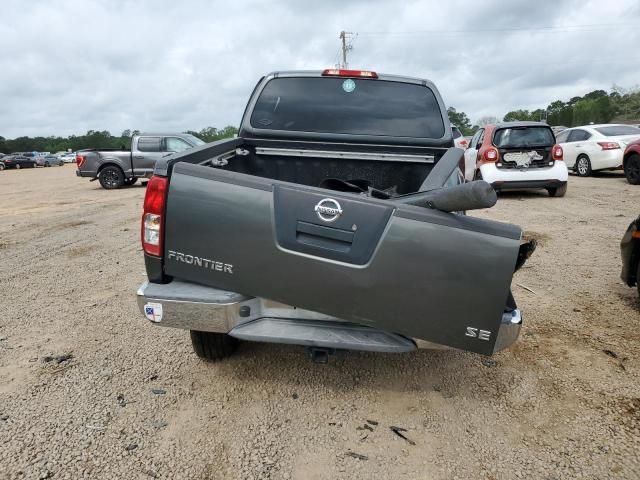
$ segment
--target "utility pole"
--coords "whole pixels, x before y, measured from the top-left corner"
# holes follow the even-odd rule
[[[347,52],[352,50],[352,44],[347,44],[347,40],[348,36],[353,35],[353,32],[341,31],[339,37],[342,43],[342,61],[341,68],[345,69],[348,68],[347,56]]]

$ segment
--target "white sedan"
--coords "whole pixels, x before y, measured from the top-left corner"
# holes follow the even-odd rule
[[[624,151],[628,143],[640,138],[640,128],[631,125],[613,124],[599,124],[570,128],[563,131],[557,135],[557,141],[562,147],[564,154],[564,160],[568,168],[573,170],[580,176],[585,177],[598,170],[609,170],[622,168]]]
[[[55,154],[66,163],[71,163],[75,162],[76,156],[76,154],[71,152],[62,152],[58,154]]]

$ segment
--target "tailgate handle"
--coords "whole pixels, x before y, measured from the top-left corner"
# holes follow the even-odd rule
[[[352,245],[355,233],[351,231],[318,225],[302,221],[298,221],[296,227],[296,240],[300,243],[325,249],[343,252],[349,252]]]

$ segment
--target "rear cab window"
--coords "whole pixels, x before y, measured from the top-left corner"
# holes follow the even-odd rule
[[[152,137],[146,136],[138,138],[137,147],[138,150],[144,152],[161,152],[161,145],[162,137]]]
[[[551,128],[543,126],[518,126],[512,127],[498,128],[495,132],[493,138],[493,144],[499,148],[526,148],[551,146],[556,142]]]
[[[445,135],[445,128],[439,104],[432,90],[424,85],[376,79],[320,77],[287,77],[271,79],[262,90],[256,102],[249,122],[253,128],[286,131],[377,136],[424,138],[439,139]]]

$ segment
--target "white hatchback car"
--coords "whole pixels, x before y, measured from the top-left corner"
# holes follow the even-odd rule
[[[496,191],[532,189],[546,189],[551,197],[563,197],[567,190],[568,171],[563,159],[563,152],[561,147],[557,145],[552,130],[546,123],[534,122],[505,122],[498,124],[491,124],[481,127],[472,138],[468,148],[464,153],[465,163],[465,179],[470,182],[474,179],[482,179],[491,184]]]
[[[640,128],[631,125],[613,124],[598,124],[571,128],[563,131],[557,135],[557,141],[562,147],[564,154],[564,160],[568,168],[573,170],[580,176],[587,177],[595,170],[610,170],[622,168],[624,151],[628,143],[640,138]]]

